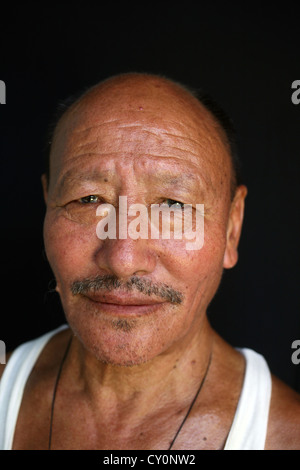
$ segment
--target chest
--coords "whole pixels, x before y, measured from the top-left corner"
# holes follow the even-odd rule
[[[186,410],[172,408],[140,417],[111,415],[107,416],[104,409],[97,413],[91,404],[81,402],[76,397],[65,400],[61,397],[51,418],[51,397],[44,394],[44,399],[35,400],[27,396],[23,401],[17,422],[13,445],[13,449],[38,450],[47,450],[50,442],[50,449],[103,450],[168,450],[173,440],[172,450],[223,449],[234,417],[234,407],[227,413],[222,412],[217,408],[213,409],[199,406],[186,417]]]

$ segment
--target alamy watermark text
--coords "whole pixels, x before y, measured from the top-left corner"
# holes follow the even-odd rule
[[[0,104],[6,104],[6,86],[4,81],[2,80],[0,80]]]
[[[4,342],[5,341],[0,340],[0,364],[6,364],[6,346]]]
[[[294,91],[291,96],[291,100],[293,104],[298,105],[300,102],[300,80],[294,80],[292,83],[291,88],[296,91]]]
[[[176,202],[170,206],[166,204],[151,204],[150,208],[142,204],[131,204],[128,208],[127,203],[127,196],[119,196],[118,215],[114,206],[110,204],[100,204],[97,208],[96,215],[102,219],[97,223],[96,232],[98,238],[102,240],[117,238],[117,227],[118,229],[118,239],[125,239],[130,238],[134,240],[139,239],[163,239],[186,240],[186,250],[199,250],[203,247],[204,241],[204,204],[198,204],[194,207],[190,204],[183,204]]]
[[[298,340],[294,340],[291,346],[292,349],[295,349],[291,357],[292,362],[296,365],[300,364],[300,339]]]

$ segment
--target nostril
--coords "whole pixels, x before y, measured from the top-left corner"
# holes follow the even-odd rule
[[[120,279],[127,279],[132,276],[136,276],[150,274],[155,270],[157,257],[148,244],[142,240],[137,240],[125,239],[123,240],[117,239],[115,240],[106,240],[98,249],[95,256],[95,262],[100,270],[114,275]]]

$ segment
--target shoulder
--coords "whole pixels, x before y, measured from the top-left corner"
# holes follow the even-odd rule
[[[268,429],[266,444],[266,449],[271,450],[300,450],[300,395],[276,377],[272,376],[272,393]]]
[[[40,448],[45,448],[45,436],[43,433],[45,423],[48,423],[48,413],[53,389],[53,385],[58,366],[61,360],[62,355],[70,338],[70,329],[65,329],[61,330],[57,329],[31,341],[20,345],[19,354],[16,350],[7,357],[6,365],[3,365],[1,373],[11,364],[10,373],[12,370],[12,388],[15,385],[14,378],[18,373],[20,365],[24,371],[23,365],[29,364],[27,372],[22,374],[21,383],[24,388],[21,398],[21,406],[17,418],[17,422],[14,434],[13,447],[15,449],[27,448],[28,442],[36,442],[41,444]],[[22,359],[23,355],[23,348],[31,356],[29,361],[26,353],[25,361]],[[17,353],[16,361],[12,362],[11,354]],[[38,410],[38,414],[33,414],[31,410]],[[20,386],[20,380],[17,385]]]
[[[69,334],[69,329],[63,328],[60,332],[60,328],[56,328],[58,329],[49,332],[39,337],[21,344],[14,350],[11,351],[6,354],[6,364],[0,364],[0,380],[3,375],[6,368],[9,364],[12,356],[19,351],[23,350],[27,353],[33,349],[34,347],[38,346],[36,354],[36,362],[35,366],[41,362],[44,363],[44,358],[46,357],[48,361],[50,357],[53,356],[59,355],[60,349],[65,342],[64,338],[66,338]],[[39,348],[38,343],[41,343]],[[45,336],[45,340],[43,339]]]
[[[300,450],[300,395],[287,385],[276,377],[272,375],[272,389],[266,441],[266,450]],[[228,388],[223,390],[223,396],[228,394],[228,390],[232,391],[232,384],[239,383],[239,390],[242,390],[245,376],[243,366],[236,353],[233,353],[231,348],[221,343],[224,363],[219,363],[219,369],[226,372],[226,377],[220,377],[218,381],[222,383]]]

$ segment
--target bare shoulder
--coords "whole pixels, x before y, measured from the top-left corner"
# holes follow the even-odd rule
[[[56,363],[60,356],[64,346],[70,334],[68,328],[58,333],[46,344],[44,349],[37,362],[36,367],[38,367],[41,365],[49,364],[53,361]],[[6,364],[0,364],[0,380],[5,370],[8,364],[10,359],[14,352],[14,349],[6,354]]]
[[[272,394],[269,419],[268,431],[266,445],[266,449],[271,450],[300,450],[300,395],[277,378],[272,376]]]
[[[22,398],[22,401],[15,430],[13,445],[13,449],[31,449],[33,441],[35,450],[47,448],[47,438],[49,415],[54,382],[60,362],[70,337],[70,329],[65,329],[52,336],[41,352],[27,380]],[[9,365],[9,358],[6,365]],[[31,412],[35,409],[35,413]]]

